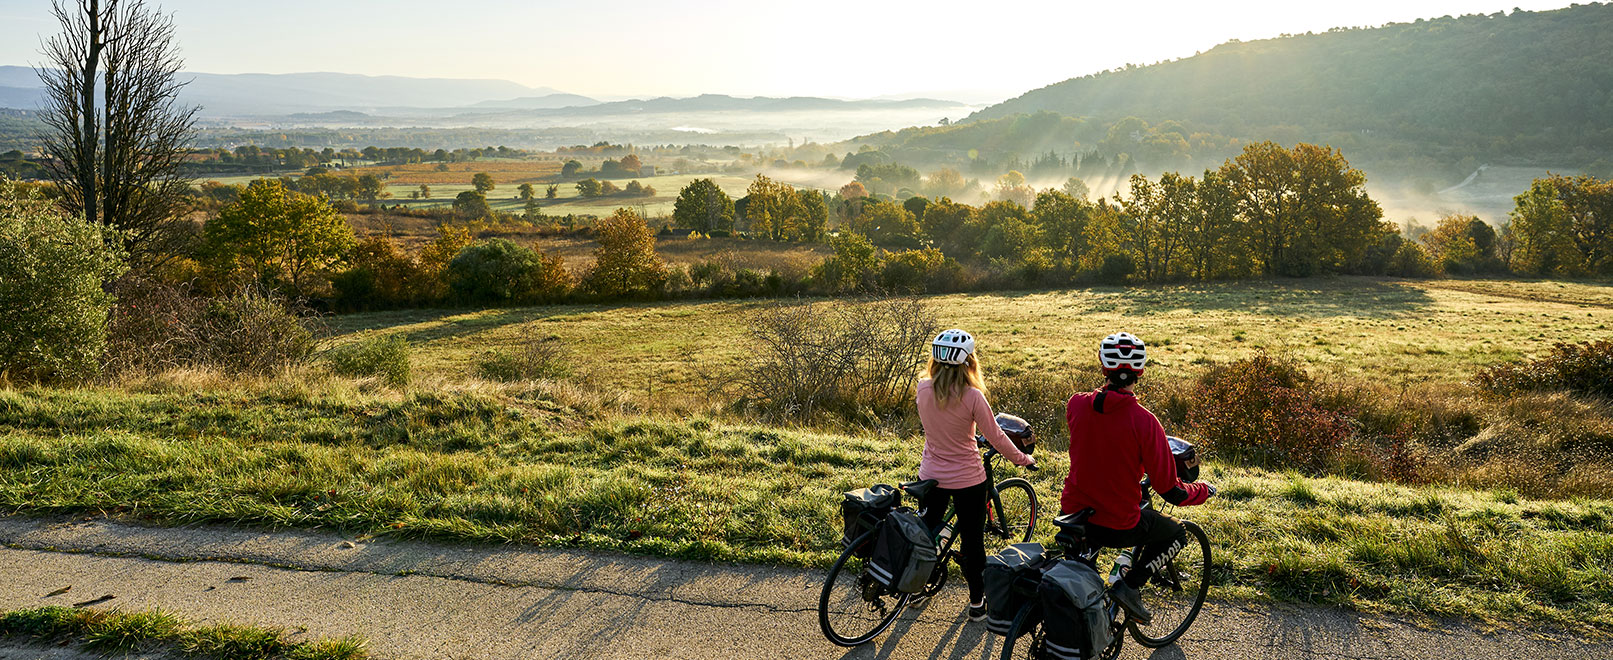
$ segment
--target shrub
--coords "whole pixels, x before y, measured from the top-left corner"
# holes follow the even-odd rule
[[[1293,468],[1315,473],[1330,465],[1349,436],[1348,419],[1321,407],[1306,387],[1311,381],[1297,364],[1262,354],[1256,357],[1216,366],[1200,377],[1188,413],[1188,420],[1195,433],[1219,455],[1270,468]]]
[[[310,321],[290,310],[285,299],[248,288],[232,296],[207,299],[196,320],[196,333],[203,338],[194,362],[234,373],[262,374],[300,362],[311,354],[315,340]]]
[[[820,306],[802,303],[771,305],[754,314],[749,334],[757,345],[738,379],[740,403],[776,416],[805,420],[825,411],[850,419],[886,418],[905,410],[922,362],[927,356],[926,345],[938,328],[936,318],[920,298],[872,298],[861,301],[842,301]]]
[[[1583,394],[1613,398],[1613,341],[1602,340],[1577,344],[1557,343],[1547,355],[1531,360],[1522,360],[1501,364],[1479,371],[1476,376],[1477,383],[1488,390],[1504,393],[1520,391],[1561,389]]]
[[[1105,257],[1097,275],[1098,281],[1105,284],[1123,284],[1129,276],[1135,273],[1136,267],[1133,258],[1128,254],[1112,254]]]
[[[946,257],[936,248],[927,248],[922,250],[910,250],[891,254],[883,260],[878,278],[880,286],[887,290],[905,292],[953,290],[961,279],[961,268],[957,262]]]
[[[99,226],[65,215],[37,195],[24,195],[15,185],[0,178],[0,373],[27,380],[72,380],[96,375],[106,339],[106,322],[115,298],[101,287],[125,271],[123,261]]]
[[[410,352],[407,340],[400,336],[393,335],[354,343],[331,350],[326,357],[334,373],[352,377],[377,377],[389,384],[398,387],[407,386],[411,376]]]
[[[1430,256],[1424,247],[1415,242],[1407,241],[1401,243],[1399,247],[1391,259],[1387,269],[1387,274],[1398,277],[1415,278],[1429,278],[1436,277],[1441,274],[1439,266]]]
[[[496,238],[467,246],[447,264],[447,280],[456,298],[464,302],[501,303],[528,303],[560,300],[570,291],[573,282],[560,257],[543,254],[505,239]]]
[[[335,304],[339,309],[350,310],[384,309],[407,306],[423,299],[420,283],[427,277],[418,262],[403,251],[392,238],[380,235],[372,235],[360,241],[348,260],[348,268],[331,278],[335,291]]]
[[[513,381],[545,379],[555,380],[565,378],[571,374],[571,366],[564,346],[557,336],[538,337],[528,332],[523,338],[519,347],[512,351],[497,351],[488,353],[478,361],[475,370],[478,376],[488,379],[508,382]]]

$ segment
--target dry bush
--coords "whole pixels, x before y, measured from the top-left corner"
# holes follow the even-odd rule
[[[770,416],[806,421],[826,412],[848,420],[872,422],[899,416],[907,406],[920,368],[929,354],[925,348],[939,327],[935,316],[921,299],[910,297],[871,297],[818,304],[780,303],[764,307],[752,317],[750,335],[757,345],[737,380],[739,404]]]
[[[1308,388],[1311,379],[1296,363],[1262,354],[1255,357],[1213,367],[1200,378],[1186,418],[1196,435],[1221,456],[1269,468],[1290,468],[1317,474],[1331,465],[1350,434],[1349,421],[1345,416],[1322,407]]]
[[[572,368],[570,357],[564,345],[556,335],[542,336],[529,331],[524,333],[517,348],[513,350],[490,351],[482,356],[475,365],[476,374],[485,379],[504,382],[512,382],[544,379],[557,380],[571,376]]]
[[[319,325],[316,317],[292,309],[291,303],[278,295],[247,286],[230,296],[208,297],[193,296],[187,287],[133,278],[120,281],[114,289],[118,299],[113,315],[104,363],[113,374],[147,373],[180,368],[209,368],[227,373],[264,374],[301,362],[312,353]]]
[[[1566,390],[1582,394],[1613,398],[1613,341],[1602,340],[1577,344],[1557,343],[1547,355],[1533,360],[1520,360],[1499,365],[1480,371],[1475,379],[1480,386],[1499,393],[1541,390]]]

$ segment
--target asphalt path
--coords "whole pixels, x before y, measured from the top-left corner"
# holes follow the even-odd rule
[[[295,639],[362,635],[377,658],[660,658],[985,659],[998,657],[1001,640],[963,617],[965,589],[953,584],[928,606],[909,611],[877,642],[847,650],[828,643],[818,630],[815,607],[822,571],[666,560],[579,551],[365,539],[324,532],[279,532],[223,527],[152,528],[100,519],[39,519],[0,517],[0,610],[99,601],[87,607],[135,610],[159,607],[195,621],[257,624],[289,630]],[[1460,622],[1416,623],[1325,608],[1224,603],[1213,601],[1179,644],[1152,652],[1128,642],[1123,658],[1187,659],[1304,658],[1343,660],[1435,658],[1526,658],[1530,660],[1613,658],[1613,644],[1548,630],[1485,631]],[[78,660],[73,651],[0,641],[0,660]]]

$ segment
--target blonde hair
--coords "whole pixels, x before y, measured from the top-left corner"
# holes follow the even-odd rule
[[[980,365],[975,354],[969,354],[964,364],[958,365],[942,363],[932,358],[927,366],[926,377],[932,381],[932,391],[938,407],[945,408],[954,400],[961,399],[967,387],[972,387],[979,390],[983,394],[989,394],[981,374]]]

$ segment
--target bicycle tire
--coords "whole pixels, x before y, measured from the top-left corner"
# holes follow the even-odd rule
[[[1000,656],[1001,660],[1034,660],[1041,657],[1041,644],[1043,632],[1040,617],[1036,615],[1037,603],[1025,603],[1015,615],[1006,636]]]
[[[986,521],[987,531],[988,554],[1000,550],[1008,544],[1028,542],[1032,539],[1036,525],[1039,520],[1039,504],[1034,487],[1026,479],[1015,477],[998,482],[995,487],[996,493],[988,503],[993,510]],[[1022,523],[1016,519],[1023,514],[1028,519]],[[1014,493],[1019,495],[1003,496]]]
[[[1199,614],[1206,599],[1209,586],[1209,572],[1211,565],[1211,550],[1208,538],[1201,528],[1191,521],[1182,521],[1190,543],[1164,568],[1179,574],[1184,573],[1177,564],[1186,556],[1190,558],[1196,544],[1203,562],[1197,565],[1197,584],[1188,586],[1194,591],[1191,605],[1179,623],[1172,628],[1167,629],[1162,626],[1158,612],[1155,612],[1154,621],[1145,629],[1128,617],[1127,626],[1131,635],[1140,645],[1150,648],[1159,648],[1175,642],[1191,625]],[[1152,577],[1143,588],[1144,603],[1148,602],[1149,590],[1161,588]],[[1166,634],[1155,636],[1149,634],[1156,630],[1169,630]]]
[[[831,619],[831,598],[843,575],[853,576],[853,580],[846,587],[855,586],[861,578],[861,560],[855,557],[854,549],[871,540],[877,529],[859,537],[842,553],[827,575],[820,596],[818,609],[820,628],[828,640],[839,646],[852,647],[866,643],[886,630],[895,620],[909,600],[911,594],[887,594],[883,596],[894,599],[889,611],[876,618],[867,630],[859,632],[837,630]],[[860,587],[855,593],[845,593],[833,601],[853,605],[859,602],[865,603]],[[852,568],[848,568],[854,560],[858,563]]]

